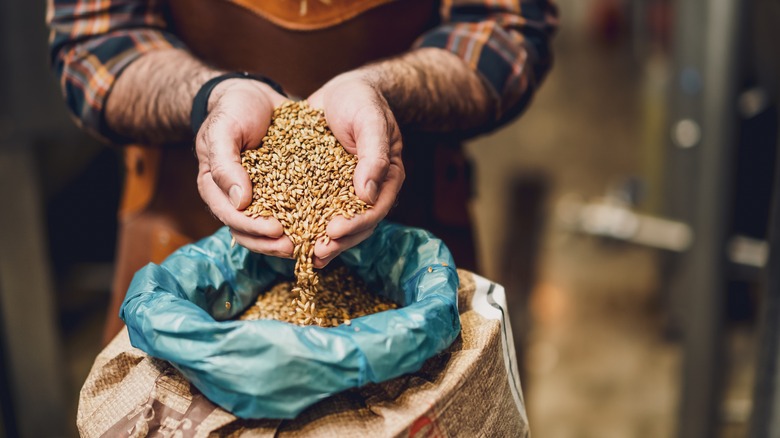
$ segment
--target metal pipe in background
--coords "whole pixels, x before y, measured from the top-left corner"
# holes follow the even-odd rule
[[[780,361],[780,152],[776,157],[772,195],[772,210],[769,225],[769,244],[770,250],[765,279],[766,283],[763,289],[762,310],[759,339],[759,355],[757,365],[749,436],[753,438],[780,437],[780,369],[778,365]]]
[[[771,207],[768,225],[769,257],[764,272],[758,335],[759,341],[749,434],[749,438],[780,437],[780,324],[780,140],[776,146],[778,152],[775,157],[773,185],[771,195]],[[777,42],[780,37],[780,3],[774,0],[756,0],[752,23],[754,53],[760,85],[774,98],[775,103],[780,103],[780,53],[777,49]]]
[[[45,2],[0,1],[0,98],[4,104],[0,106],[0,206],[0,271],[0,341],[2,345],[3,375],[0,391],[0,408],[4,417],[0,422],[0,436],[39,437],[57,437],[66,435],[67,416],[66,373],[60,342],[43,211],[44,201],[38,162],[41,146],[51,138],[65,143],[74,130],[66,114],[53,77],[47,65],[47,30],[45,24]]]
[[[682,376],[683,383],[678,434],[681,438],[709,438],[715,436],[722,389],[722,362],[723,306],[726,285],[725,268],[733,178],[731,166],[735,148],[736,100],[738,85],[739,46],[742,35],[742,10],[744,6],[740,0],[698,0],[677,3],[676,43],[681,46],[676,56],[675,80],[680,88],[673,101],[677,118],[672,124],[673,135],[676,145],[671,152],[690,166],[691,172],[678,172],[672,183],[686,189],[685,197],[676,196],[678,209],[691,211],[687,215],[696,237],[690,251],[683,256],[679,265],[679,278],[671,293],[685,298],[681,304],[684,353]]]
[[[7,355],[8,378],[18,434],[22,437],[49,437],[62,436],[66,421],[66,398],[62,352],[60,348],[50,267],[48,261],[40,193],[31,146],[23,144],[15,148],[0,143],[0,205],[11,206],[0,213],[0,323],[4,337],[0,340]]]

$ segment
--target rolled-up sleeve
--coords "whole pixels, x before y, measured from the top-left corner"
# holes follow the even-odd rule
[[[158,2],[153,0],[49,0],[47,7],[47,21],[50,31],[50,59],[53,70],[57,76],[68,107],[82,127],[104,138],[113,138],[102,114],[106,100],[116,79],[127,66],[143,54],[155,50],[184,46],[175,36],[167,31],[167,26]]]
[[[521,112],[550,69],[552,62],[550,40],[558,26],[558,13],[556,5],[551,0],[512,0],[502,1],[470,0],[444,0],[442,6],[442,24],[421,36],[416,43],[416,47],[435,47],[450,51],[464,60],[471,68],[479,73],[496,99],[498,120],[506,119]]]

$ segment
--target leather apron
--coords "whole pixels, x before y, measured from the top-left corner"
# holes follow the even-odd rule
[[[399,54],[409,49],[415,40],[438,22],[438,1],[427,0],[168,0],[167,17],[177,35],[196,56],[213,66],[230,71],[248,71],[274,78],[292,95],[307,96],[336,75],[375,60]],[[197,192],[197,163],[191,145],[160,148],[130,146],[125,149],[126,178],[119,214],[120,226],[113,291],[104,337],[105,344],[122,328],[117,312],[134,273],[149,262],[159,263],[178,247],[213,233],[221,224],[210,213]],[[475,269],[475,256],[467,202],[470,196],[470,168],[459,146],[404,132],[404,161],[407,177],[398,200],[387,219],[427,229],[444,240],[452,252],[459,267]]]

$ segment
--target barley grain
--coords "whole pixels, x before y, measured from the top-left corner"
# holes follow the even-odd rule
[[[285,103],[274,111],[271,125],[259,148],[242,152],[242,164],[247,171],[253,184],[253,202],[244,212],[249,217],[275,217],[282,225],[285,235],[289,237],[294,245],[296,284],[290,289],[293,294],[290,305],[292,322],[300,324],[317,323],[322,325],[330,324],[329,317],[319,316],[322,304],[318,296],[319,278],[313,268],[312,258],[316,241],[324,237],[325,245],[331,240],[326,234],[326,225],[335,215],[341,215],[348,219],[364,212],[369,206],[355,195],[353,180],[357,158],[342,147],[328,127],[322,111],[310,108],[306,101]]]
[[[334,327],[342,324],[350,326],[352,319],[382,311],[396,308],[397,304],[369,292],[364,282],[350,273],[345,266],[338,267],[328,267],[323,273],[316,296],[316,310],[313,301],[308,301],[303,306],[309,309],[311,313],[305,313],[299,305],[293,312],[289,306],[291,301],[297,297],[296,287],[294,281],[282,281],[259,295],[255,303],[238,318],[244,320],[271,319],[297,323],[301,320],[326,327]]]

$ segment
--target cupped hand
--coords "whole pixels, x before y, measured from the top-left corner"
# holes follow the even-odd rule
[[[349,219],[339,216],[334,217],[327,226],[326,233],[329,239],[319,239],[315,246],[313,262],[315,267],[322,268],[343,251],[356,245],[370,236],[377,225],[388,213],[394,204],[405,177],[405,173],[401,155],[402,149],[402,137],[395,118],[386,100],[371,80],[368,71],[355,70],[335,77],[308,98],[310,106],[323,110],[329,126],[337,139],[348,152],[357,155],[358,160],[353,181],[357,197],[373,206],[365,212]]]
[[[287,99],[262,82],[243,79],[230,79],[219,84],[213,91],[209,99],[209,113],[197,135],[195,148],[199,166],[197,181],[199,193],[214,215],[227,226],[238,243],[252,251],[280,257],[293,257],[293,244],[283,233],[282,225],[274,218],[249,218],[242,212],[252,202],[252,186],[247,173],[241,165],[240,155],[243,150],[257,148],[268,129],[274,108]]]

